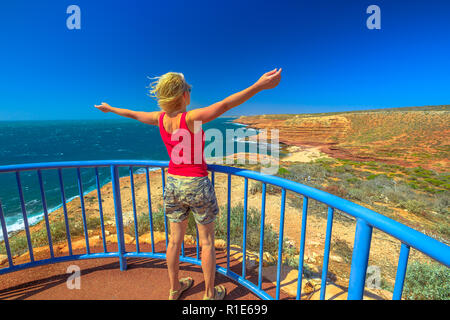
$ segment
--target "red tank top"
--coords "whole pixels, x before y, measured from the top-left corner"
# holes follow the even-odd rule
[[[159,119],[159,128],[161,137],[165,145],[170,158],[168,173],[175,175],[199,177],[208,175],[206,162],[204,158],[204,148],[205,144],[204,137],[204,133],[202,129],[196,133],[192,133],[188,127],[185,119],[187,112],[184,112],[181,116],[179,129],[176,129],[173,133],[169,133],[164,129],[163,118],[166,112],[162,112]]]

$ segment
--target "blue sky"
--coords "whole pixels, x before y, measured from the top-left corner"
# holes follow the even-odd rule
[[[251,85],[265,72],[277,67],[283,67],[282,81],[277,88],[261,93],[242,105],[230,111],[227,115],[326,112],[412,106],[450,104],[450,58],[450,1],[381,1],[377,0],[365,1],[339,0],[329,1],[210,1],[92,1],[78,0],[30,1],[16,0],[2,3],[0,14],[0,120],[87,119],[115,119],[117,115],[102,113],[92,105],[105,101],[114,106],[143,111],[158,111],[156,102],[147,96],[148,76],[153,77],[169,71],[183,72],[192,88],[191,108],[207,106]],[[69,30],[66,26],[67,6],[77,4],[81,10],[81,30]],[[381,8],[381,30],[368,30],[366,8],[373,3]]]

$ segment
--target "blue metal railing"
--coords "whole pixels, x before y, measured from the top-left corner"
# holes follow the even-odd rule
[[[107,161],[87,161],[36,163],[0,166],[0,173],[15,172],[30,257],[30,262],[18,265],[14,265],[9,242],[4,214],[0,202],[0,220],[9,266],[1,269],[0,274],[6,273],[42,265],[72,260],[98,258],[119,258],[120,270],[127,270],[126,258],[139,257],[165,259],[167,255],[155,251],[153,235],[154,229],[152,215],[149,168],[160,168],[163,190],[165,185],[164,169],[169,165],[167,161],[121,160],[111,160]],[[393,295],[393,299],[401,299],[410,248],[414,248],[443,264],[450,268],[450,247],[426,235],[364,207],[320,190],[295,182],[278,177],[238,168],[209,164],[208,169],[211,173],[211,179],[214,186],[216,172],[228,175],[227,184],[228,188],[227,199],[227,258],[226,267],[216,266],[217,271],[244,286],[263,299],[275,299],[262,289],[262,272],[266,193],[267,183],[281,188],[281,203],[276,288],[275,300],[280,298],[281,269],[283,248],[284,218],[286,195],[287,190],[303,196],[303,201],[297,291],[297,300],[301,297],[301,288],[305,247],[305,236],[309,198],[328,205],[328,212],[322,274],[322,284],[326,284],[334,212],[335,208],[356,218],[356,228],[348,291],[348,299],[362,299],[363,295],[373,227],[399,239],[401,246]],[[31,238],[20,178],[20,171],[37,171],[43,208],[50,254],[50,259],[34,260]],[[58,169],[60,188],[69,252],[68,256],[55,257],[53,248],[41,170]],[[258,285],[253,284],[246,277],[246,261],[247,249],[246,245],[247,223],[248,179],[262,182],[262,193]],[[63,182],[60,171],[67,168],[76,168],[86,246],[86,254],[73,254],[72,249]],[[242,274],[237,274],[230,269],[231,176],[242,176],[245,182],[244,205]],[[88,235],[80,168],[95,168],[103,245],[104,253],[91,253]],[[139,247],[133,173],[133,167],[145,167],[146,176],[151,242],[151,252],[142,252]],[[116,252],[107,252],[100,187],[98,172],[99,167],[109,167],[113,194],[118,248]],[[136,252],[126,251],[124,236],[121,198],[120,191],[119,167],[129,167],[136,243]],[[197,232],[196,258],[185,256],[183,243],[180,261],[201,265]],[[168,232],[166,216],[164,218],[166,247],[168,242]],[[326,285],[321,285],[320,299],[325,299]]]

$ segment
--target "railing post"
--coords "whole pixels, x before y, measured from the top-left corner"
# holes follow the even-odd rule
[[[117,237],[118,249],[119,256],[120,270],[123,271],[127,268],[126,258],[123,256],[125,252],[125,245],[123,229],[123,222],[121,200],[120,191],[120,187],[118,171],[118,167],[114,165],[111,165],[111,170],[112,186],[114,202]]]
[[[133,213],[135,232],[135,236],[136,250],[139,254],[140,249],[139,242],[138,221],[138,219],[136,209],[136,203],[134,185],[133,166],[129,166],[130,180],[130,184],[132,203],[133,209]]]
[[[61,168],[58,168],[58,174],[60,186],[61,196],[61,200],[63,207],[65,223],[66,232],[68,244],[69,253],[70,257],[73,254],[72,249],[72,245],[70,231],[68,216],[67,211],[66,199],[65,194]]]
[[[21,206],[23,219],[24,222],[24,226],[26,233],[28,248],[31,262],[34,262],[34,257],[33,252],[32,243],[29,226],[26,210],[24,198],[21,183],[20,176],[20,172],[16,170],[16,178],[18,189]]]
[[[282,262],[283,264],[282,257],[283,246],[284,228],[285,207],[286,193],[286,189],[283,188],[282,191],[281,201],[280,218],[279,240],[278,245],[278,258],[276,282],[276,300],[280,300],[280,290],[281,276]]]
[[[162,183],[163,201],[164,219],[165,237],[166,252],[167,252],[169,235],[168,234],[168,223],[166,213],[166,209],[164,200],[165,190],[165,172],[163,167],[161,167],[161,175]]]
[[[401,300],[403,289],[405,277],[407,269],[408,257],[409,257],[410,247],[402,242],[401,246],[398,265],[393,294],[393,300]]]
[[[259,262],[258,283],[258,287],[260,291],[262,288],[262,271],[264,255],[263,256],[264,250],[264,236],[265,216],[266,194],[266,184],[262,182],[262,196],[260,224],[260,243]]]
[[[7,230],[6,222],[5,221],[2,206],[1,200],[0,202],[0,221],[3,238],[4,243],[6,251],[9,264],[9,267],[13,267],[13,260],[10,248],[8,235]]]
[[[362,300],[363,298],[366,274],[369,256],[372,232],[372,227],[363,220],[361,219],[357,219],[353,252],[351,265],[351,269],[349,283],[348,300]]]
[[[231,218],[230,220],[231,214],[231,175],[232,174],[228,173],[228,177],[227,202],[227,274],[230,270],[230,228]]]
[[[297,294],[296,299],[299,300],[301,299],[302,281],[303,276],[304,258],[305,247],[306,231],[307,217],[308,201],[308,197],[304,196],[303,197],[303,206],[302,215],[301,230],[301,234],[299,254],[298,275]]]
[[[102,238],[103,242],[104,251],[105,253],[107,252],[107,248],[105,231],[104,224],[103,211],[101,194],[100,177],[99,179],[98,167],[95,167],[96,183],[98,199],[99,207],[99,213],[101,225]]]
[[[243,253],[242,262],[242,278],[244,278],[245,280],[246,274],[246,258],[247,238],[247,216],[248,196],[248,178],[245,178],[244,197],[244,209],[243,216],[244,214],[243,228],[243,244],[242,249]]]
[[[47,236],[51,258],[52,260],[54,257],[54,253],[52,240],[51,231],[48,215],[48,213],[45,195],[44,187],[42,179],[42,174],[40,169],[37,170],[37,171],[40,189],[41,195],[42,207],[43,205],[44,218],[46,226]]]
[[[149,174],[149,170],[147,166],[146,168],[146,172],[147,192],[148,199],[149,219],[150,228],[151,242],[151,252],[154,253],[155,251],[154,241],[153,230],[153,222],[152,213],[151,196],[150,179]]]
[[[321,285],[320,296],[320,300],[325,300],[326,288],[327,282],[326,284],[328,270],[329,258],[330,247],[332,234],[332,229],[334,212],[334,208],[332,207],[328,207],[328,215],[327,220],[326,235],[324,253],[322,269]]]
[[[86,214],[85,212],[84,195],[81,177],[80,167],[78,167],[77,170],[77,176],[79,192],[81,209],[82,211],[82,219],[83,223],[86,246],[87,255],[88,254],[90,254],[89,236],[88,231]]]

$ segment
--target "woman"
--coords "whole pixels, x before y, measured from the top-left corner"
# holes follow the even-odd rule
[[[139,112],[126,109],[112,107],[105,102],[94,106],[104,112],[111,112],[152,125],[159,126],[161,137],[165,144],[170,157],[166,186],[164,192],[164,203],[166,215],[170,223],[170,235],[166,255],[170,285],[169,300],[177,300],[183,292],[192,286],[194,280],[189,277],[181,279],[178,278],[180,250],[188,223],[188,213],[193,210],[194,218],[197,224],[201,247],[201,256],[205,285],[204,300],[216,300],[223,299],[225,295],[225,289],[222,285],[214,286],[215,277],[216,259],[214,243],[214,223],[216,215],[219,211],[214,190],[208,177],[207,166],[203,155],[204,147],[204,133],[200,125],[215,119],[229,110],[243,103],[262,90],[275,88],[281,80],[281,67],[268,72],[262,75],[257,82],[245,89],[207,107],[195,109],[186,112],[186,108],[190,103],[191,86],[187,83],[182,73],[169,72],[159,77],[151,85],[150,95],[155,97],[162,111],[148,112]],[[190,139],[180,139],[180,132],[189,135]],[[190,140],[186,148],[179,148],[179,144]],[[201,145],[196,145],[194,141],[201,141]]]

